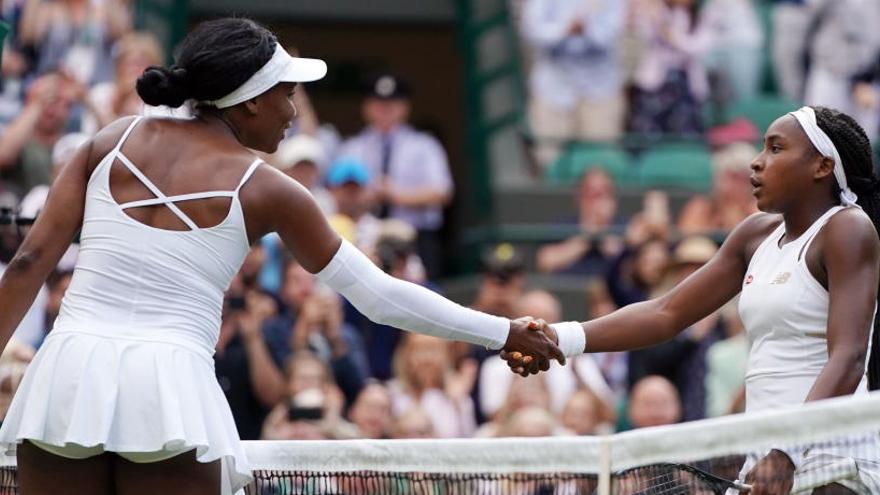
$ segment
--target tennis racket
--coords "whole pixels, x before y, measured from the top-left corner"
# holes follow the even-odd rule
[[[712,493],[716,495],[725,495],[729,489],[738,493],[748,493],[752,486],[737,480],[729,480],[710,473],[692,465],[677,463],[657,463],[621,471],[614,476],[612,493],[618,495],[688,495],[696,493]],[[845,459],[819,468],[796,473],[791,494],[798,494],[842,480],[855,478],[858,474],[858,467],[853,459]]]

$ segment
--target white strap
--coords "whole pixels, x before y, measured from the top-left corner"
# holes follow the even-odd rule
[[[159,205],[174,202],[186,201],[211,198],[220,197],[234,197],[235,193],[231,191],[208,191],[204,192],[193,193],[157,198],[153,198],[128,202],[119,206],[123,209]]]
[[[127,139],[132,131],[136,126],[143,118],[143,116],[136,116],[126,129],[122,135],[115,148],[114,147],[114,151],[119,152],[124,143]]]
[[[117,151],[116,156],[131,172],[136,177],[158,198],[162,199],[167,198],[125,155]],[[173,203],[167,202],[165,205],[182,221],[192,230],[198,230],[199,228],[194,222]]]
[[[240,190],[255,171],[262,161],[261,159],[257,158],[252,163],[246,171],[235,190],[236,194]]]

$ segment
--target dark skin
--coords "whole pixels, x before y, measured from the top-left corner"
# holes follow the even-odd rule
[[[797,239],[828,209],[839,204],[836,181],[833,175],[833,160],[819,155],[793,116],[782,116],[767,129],[763,150],[750,164],[758,207],[762,212],[749,217],[733,230],[715,256],[705,265],[662,297],[625,307],[609,315],[583,324],[589,352],[621,351],[642,348],[662,343],[713,312],[739,293],[749,263],[758,246],[781,222],[785,222],[786,233],[779,244]],[[827,332],[828,360],[805,400],[812,401],[854,393],[864,374],[869,335],[877,293],[877,282],[880,275],[880,242],[869,217],[861,210],[850,208],[833,215],[811,244],[805,255],[809,271],[830,294]],[[753,484],[752,495],[788,494],[792,484],[793,466],[785,454],[774,450],[757,464],[745,481]],[[522,360],[505,352],[503,356],[515,373],[523,371]],[[555,341],[555,332],[549,328],[548,332]]]
[[[292,102],[296,86],[292,83],[280,83],[268,91],[244,103],[223,110],[202,109],[193,120],[149,119],[138,124],[121,150],[166,196],[212,190],[233,190],[255,157],[248,148],[270,153],[275,151],[296,112]],[[46,279],[82,225],[88,179],[101,160],[113,149],[132,119],[126,118],[107,126],[77,152],[54,183],[47,204],[0,281],[0,346],[4,346]],[[268,233],[277,232],[295,258],[311,273],[319,272],[337,252],[341,241],[305,188],[273,167],[260,166],[239,193],[250,244]],[[32,446],[24,443],[19,460],[22,472],[40,473],[26,480],[30,494],[96,493],[152,494],[161,492],[196,495],[217,493],[210,483],[169,486],[146,483],[136,472],[165,467],[213,477],[219,469],[217,463],[203,464],[188,455],[149,465],[118,466],[124,461],[113,455],[100,456],[91,464],[54,457],[56,469],[47,470]],[[531,373],[548,369],[551,358],[564,362],[564,356],[546,334],[529,329],[540,327],[529,318],[512,321],[505,349],[520,351],[535,358],[524,367]],[[176,203],[201,229],[220,224],[230,211],[231,198],[213,198]],[[117,203],[154,197],[118,160],[110,171],[110,190]],[[124,210],[133,219],[152,228],[183,231],[188,227],[166,207],[161,205]],[[83,465],[82,482],[74,486],[56,482]],[[127,473],[108,485],[107,473]]]

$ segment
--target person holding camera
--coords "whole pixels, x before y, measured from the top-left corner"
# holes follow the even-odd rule
[[[230,406],[237,429],[242,439],[254,440],[259,438],[261,425],[269,410],[284,397],[284,377],[281,365],[274,360],[271,340],[266,338],[263,332],[263,325],[277,313],[275,301],[269,296],[247,286],[240,273],[233,280],[225,300],[219,338],[215,348],[214,363],[215,374]]]
[[[318,440],[356,438],[358,434],[357,428],[342,418],[344,399],[342,392],[333,380],[333,375],[325,361],[312,352],[304,350],[295,353],[289,362],[287,377],[285,398],[274,407],[266,419],[262,429],[261,440]]]

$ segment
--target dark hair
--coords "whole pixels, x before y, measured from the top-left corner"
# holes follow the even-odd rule
[[[840,155],[848,185],[858,197],[858,203],[870,218],[876,230],[880,233],[880,182],[875,173],[871,144],[864,130],[852,117],[836,110],[818,106],[814,108],[818,125],[829,137]],[[875,316],[872,344],[872,352],[868,360],[869,389],[874,390],[880,389],[880,321]]]
[[[275,50],[276,38],[268,29],[249,19],[241,18],[224,18],[201,23],[182,41],[176,57],[176,64],[169,67],[150,66],[137,81],[136,88],[139,95],[146,104],[178,107],[189,99],[204,100],[216,100],[230,93],[244,83],[271,58]]]

